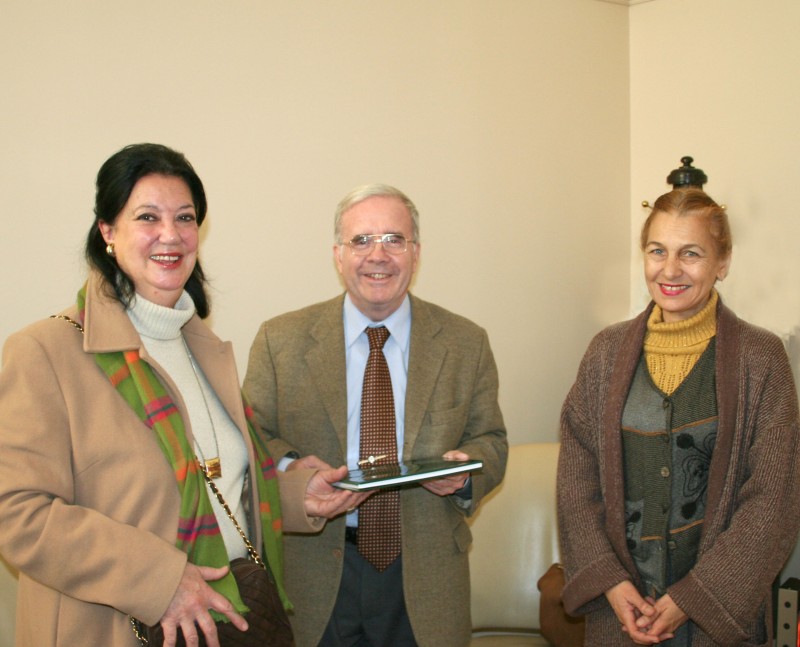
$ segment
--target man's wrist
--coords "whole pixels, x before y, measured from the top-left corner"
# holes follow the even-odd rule
[[[299,452],[294,451],[289,451],[278,461],[277,468],[280,471],[286,471],[291,463],[300,458]]]
[[[471,506],[473,493],[472,492],[472,483],[471,476],[468,476],[463,486],[451,495],[456,499],[456,504],[463,509],[467,509]]]

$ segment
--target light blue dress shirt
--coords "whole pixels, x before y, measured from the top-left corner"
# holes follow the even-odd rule
[[[348,293],[344,299],[343,318],[345,339],[347,394],[347,464],[350,469],[356,469],[359,458],[361,401],[364,374],[369,354],[369,342],[365,330],[369,326],[377,327],[386,326],[390,333],[383,349],[391,377],[395,411],[398,458],[402,458],[402,452],[404,436],[404,414],[408,369],[408,360],[411,326],[411,310],[410,299],[407,295],[398,309],[382,322],[374,322],[364,315],[352,302]]]
[[[369,353],[369,342],[365,329],[369,326],[377,327],[386,326],[390,333],[383,349],[391,377],[395,412],[398,459],[402,459],[402,452],[404,437],[404,414],[408,369],[408,361],[411,326],[411,309],[410,300],[407,294],[398,309],[382,322],[375,322],[364,315],[353,303],[348,293],[344,298],[343,315],[345,342],[347,390],[347,464],[349,469],[357,469],[360,451],[360,420],[363,380]],[[357,526],[358,510],[348,513],[346,522],[348,526]]]

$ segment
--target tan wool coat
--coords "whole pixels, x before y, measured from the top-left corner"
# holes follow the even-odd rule
[[[42,320],[11,336],[5,344],[0,382],[0,554],[19,571],[16,647],[134,647],[138,645],[128,621],[128,613],[149,624],[157,622],[168,606],[184,570],[186,555],[175,546],[179,505],[178,491],[172,471],[153,435],[114,388],[94,360],[92,353],[138,348],[144,360],[153,363],[120,303],[104,295],[98,275],[91,275],[87,291],[85,336],[62,319]],[[221,341],[195,316],[184,327],[184,338],[225,408],[245,438],[253,470],[254,456],[247,430],[231,345]],[[282,490],[286,525],[308,531],[320,528],[319,521],[306,519],[302,510],[303,482],[294,482]],[[171,381],[156,364],[151,364],[181,411],[191,441],[191,430],[182,399]],[[261,526],[251,518],[248,523],[256,546],[261,546]],[[250,510],[257,510],[257,492],[247,491]],[[63,312],[77,321],[75,306]]]
[[[463,511],[450,497],[439,497],[419,486],[401,490],[403,576],[405,600],[415,638],[421,647],[462,647],[468,644],[471,627],[468,555],[471,535],[464,519],[503,478],[508,452],[505,428],[497,400],[498,376],[486,332],[468,320],[411,296],[412,317],[402,457],[407,460],[441,456],[447,450],[458,449],[485,462],[482,472],[473,475],[471,508]],[[347,401],[342,296],[268,321],[261,326],[251,349],[245,387],[276,460],[291,450],[303,455],[315,454],[334,466],[346,463]],[[333,520],[320,535],[286,537],[286,580],[295,608],[293,620],[298,647],[316,646],[328,622],[336,599],[343,567],[345,519]]]

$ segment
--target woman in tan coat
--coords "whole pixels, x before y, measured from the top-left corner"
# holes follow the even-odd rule
[[[201,477],[204,470],[219,488],[246,534],[268,563],[283,596],[281,530],[317,532],[328,519],[359,503],[363,497],[331,487],[347,469],[277,473],[249,423],[250,412],[241,396],[232,350],[201,321],[210,313],[203,272],[198,261],[198,230],[206,215],[206,199],[201,181],[183,155],[158,144],[128,146],[107,160],[98,174],[95,218],[87,238],[86,253],[91,272],[75,303],[57,316],[32,325],[7,339],[0,376],[0,553],[20,572],[16,645],[22,647],[97,645],[127,647],[138,645],[129,618],[162,626],[169,647],[181,630],[189,643],[199,633],[211,647],[218,645],[214,619],[228,618],[241,631],[247,628],[238,593],[227,566],[232,559],[248,555],[244,541]]]

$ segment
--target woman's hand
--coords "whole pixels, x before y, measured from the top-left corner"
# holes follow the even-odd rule
[[[649,645],[657,643],[665,637],[647,631],[656,612],[652,603],[644,599],[630,581],[626,580],[606,591],[605,595],[622,626],[622,631],[626,632],[636,644]]]
[[[655,613],[650,619],[639,618],[636,623],[641,629],[646,629],[649,634],[658,636],[660,640],[665,640],[674,636],[675,631],[688,620],[688,616],[676,605],[669,594],[666,594],[654,602]]]
[[[470,473],[468,472],[462,472],[437,479],[421,482],[422,487],[439,496],[448,496],[462,489],[465,485]],[[445,453],[442,457],[444,460],[463,461],[469,460],[470,456],[465,453],[457,450],[452,450]]]
[[[372,492],[356,492],[334,487],[331,484],[344,479],[348,474],[347,465],[336,468],[319,469],[310,480],[305,494],[304,505],[306,513],[311,516],[323,517],[331,519],[345,512],[353,510],[365,500]]]
[[[215,622],[208,610],[212,609],[228,617],[237,629],[245,632],[248,627],[246,620],[234,610],[232,603],[221,594],[213,590],[206,582],[219,580],[228,573],[228,567],[216,568],[198,566],[187,562],[181,581],[168,607],[160,621],[164,634],[164,647],[175,647],[178,627],[182,630],[187,645],[197,644],[197,635],[198,629],[203,632],[208,647],[219,647],[217,632]]]

